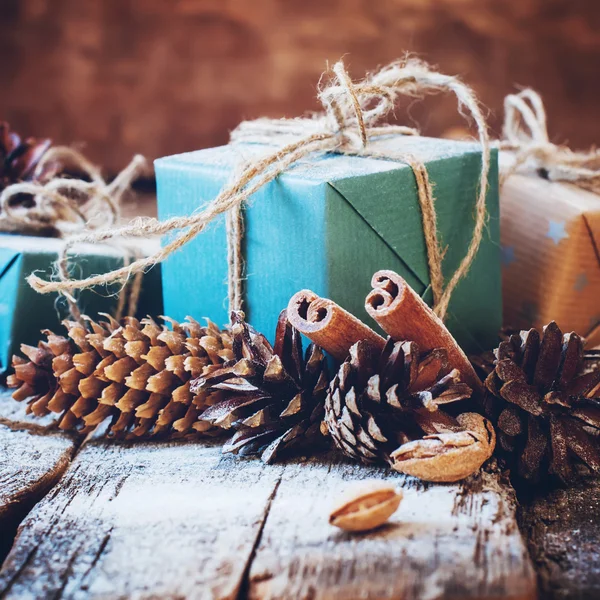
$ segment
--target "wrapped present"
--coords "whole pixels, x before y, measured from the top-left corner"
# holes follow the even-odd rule
[[[87,241],[163,235],[163,250],[124,269],[117,269],[96,278],[65,281],[55,285],[37,276],[29,280],[38,291],[85,289],[98,283],[119,280],[164,260],[163,279],[166,313],[175,318],[191,315],[207,315],[219,323],[228,321],[228,310],[244,309],[252,325],[266,332],[294,292],[304,287],[332,299],[368,321],[364,306],[373,272],[387,268],[404,277],[446,322],[466,350],[475,351],[494,345],[501,321],[500,256],[497,193],[497,156],[491,150],[484,117],[472,91],[455,77],[436,72],[412,57],[390,65],[353,83],[341,62],[335,64],[319,86],[319,97],[324,111],[300,119],[263,119],[243,123],[233,132],[231,145],[158,160],[156,166],[160,220],[148,219],[85,237]],[[420,137],[417,131],[391,123],[400,99],[442,92],[455,95],[462,115],[476,123],[479,145]]]
[[[12,355],[18,351],[20,344],[37,344],[42,328],[60,331],[59,321],[68,315],[78,319],[86,315],[93,317],[99,312],[132,314],[137,309],[142,314],[162,312],[162,301],[159,272],[143,277],[140,296],[139,279],[134,278],[131,285],[109,285],[96,293],[49,289],[49,295],[38,295],[26,281],[36,273],[50,279],[49,286],[56,286],[58,272],[86,278],[110,270],[126,267],[135,256],[151,253],[153,244],[148,242],[91,246],[80,244],[91,232],[115,226],[119,221],[121,200],[133,181],[148,168],[145,159],[138,155],[109,183],[103,177],[99,169],[76,149],[59,146],[51,147],[50,140],[23,139],[4,123],[0,124],[0,244],[0,374],[9,367]],[[64,250],[67,255],[61,270],[58,261]],[[65,291],[60,298],[55,291]],[[126,296],[131,286],[131,296]]]
[[[247,319],[259,330],[270,332],[279,312],[298,289],[307,288],[333,300],[374,327],[364,308],[365,298],[371,290],[371,274],[380,269],[390,269],[402,275],[431,305],[433,299],[422,222],[414,174],[408,164],[390,160],[327,154],[319,159],[302,163],[256,192],[245,214],[246,300]],[[425,164],[435,191],[438,214],[437,228],[445,250],[443,272],[449,278],[463,258],[473,234],[475,202],[481,163],[481,150],[476,144],[410,136],[391,136],[374,144],[380,152],[412,154]],[[165,312],[176,319],[189,314],[206,314],[218,322],[227,322],[227,251],[225,217],[172,256],[162,265]],[[448,313],[448,326],[460,343],[471,351],[493,346],[501,323],[501,303],[496,169],[494,165],[488,197],[489,225],[474,263],[453,294]],[[266,151],[257,144],[237,144],[159,159],[156,163],[159,216],[164,218],[190,214],[199,205],[217,195],[241,160],[249,160]]]
[[[68,307],[63,303],[57,302],[57,294],[40,295],[28,285],[26,279],[33,271],[52,278],[56,259],[64,242],[56,238],[0,234],[0,373],[9,368],[12,355],[18,352],[21,343],[35,345],[40,337],[40,329],[50,329],[60,331],[60,320],[68,315]],[[88,276],[123,266],[125,260],[129,260],[122,250],[112,246],[90,245],[81,245],[76,248],[76,260],[70,260],[78,276]],[[113,314],[119,301],[121,286],[112,284],[107,289],[100,291],[83,290],[78,298],[78,305],[83,312],[92,317],[101,312]],[[161,314],[162,308],[160,270],[154,270],[144,276],[141,295],[138,304],[138,315]]]
[[[540,327],[554,319],[564,331],[574,331],[586,337],[588,348],[600,344],[600,196],[599,155],[595,152],[577,153],[549,142],[543,105],[540,96],[531,90],[525,90],[519,94],[508,96],[505,103],[506,109],[505,140],[502,145],[501,162],[503,181],[501,188],[501,235],[503,267],[504,323],[509,328],[526,329],[530,327]]]
[[[541,326],[554,319],[564,331],[575,331],[588,338],[588,344],[600,344],[600,331],[591,336],[600,322],[600,267],[598,250],[600,242],[600,200],[597,195],[568,184],[552,182],[542,178],[513,175],[503,186],[501,201],[501,233],[503,264],[504,318],[506,326],[522,329]]]

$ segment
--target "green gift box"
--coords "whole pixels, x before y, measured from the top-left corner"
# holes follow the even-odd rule
[[[373,272],[382,269],[396,270],[428,303],[432,303],[428,263],[415,177],[409,165],[395,160],[335,154],[308,157],[254,193],[245,211],[246,312],[248,320],[263,333],[272,334],[278,314],[296,291],[306,287],[321,296],[328,297],[376,328],[363,307]],[[442,268],[446,281],[454,274],[472,239],[482,154],[478,144],[420,137],[392,135],[370,143],[369,148],[383,154],[410,154],[425,164],[434,189],[438,231],[444,255]],[[493,150],[487,197],[489,219],[477,256],[452,295],[447,316],[447,325],[467,353],[495,346],[502,315],[499,230],[497,153]],[[227,254],[225,218],[221,217],[193,240],[166,260],[162,269],[165,310],[172,318],[205,315],[220,323],[227,322]],[[237,143],[224,146],[155,160],[158,190],[159,218],[190,215],[214,198],[240,165],[270,151],[270,145]]]
[[[57,294],[39,294],[30,287],[26,280],[27,276],[35,272],[49,279],[55,271],[54,265],[63,243],[60,239],[1,234],[0,239],[0,373],[9,368],[12,355],[18,352],[21,343],[36,345],[40,338],[40,330],[49,329],[58,332],[64,331],[59,322],[68,314],[65,302],[57,303]],[[79,245],[74,250],[75,255],[69,262],[71,272],[81,278],[124,266],[124,253],[116,248],[108,246],[93,246]],[[78,304],[82,311],[93,318],[100,312],[111,313],[116,309],[120,287],[116,285],[104,290],[85,290],[79,295]],[[144,278],[138,310],[139,315],[162,313],[162,301],[160,275],[159,269],[152,269]]]

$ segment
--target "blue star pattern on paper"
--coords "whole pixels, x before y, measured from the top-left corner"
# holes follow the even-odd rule
[[[501,257],[502,263],[506,268],[516,260],[514,247],[510,246],[501,246]]]
[[[566,231],[566,225],[564,221],[557,221],[549,220],[549,224],[548,231],[546,236],[553,240],[553,241],[557,246],[560,242],[560,241],[569,237],[568,233]]]
[[[589,283],[589,282],[585,273],[580,273],[582,274],[579,274],[574,285],[574,289],[578,292],[582,292]]]

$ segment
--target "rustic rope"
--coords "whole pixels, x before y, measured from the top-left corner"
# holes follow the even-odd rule
[[[460,279],[467,273],[480,245],[486,220],[486,199],[490,161],[490,145],[485,120],[472,90],[457,78],[435,72],[421,61],[409,59],[402,62],[395,62],[358,83],[352,83],[342,63],[337,63],[332,70],[335,78],[320,90],[319,97],[325,110],[309,118],[285,120],[262,119],[254,123],[243,123],[232,135],[232,141],[264,139],[273,135],[285,143],[281,147],[251,163],[202,210],[185,217],[176,217],[162,221],[155,219],[140,219],[122,227],[82,233],[69,239],[62,252],[79,243],[96,243],[118,238],[160,235],[181,230],[174,238],[153,255],[135,261],[131,264],[102,275],[63,281],[46,281],[35,275],[28,277],[29,284],[39,292],[70,291],[123,280],[160,262],[199,234],[218,216],[231,210],[238,211],[228,221],[230,307],[237,310],[241,304],[241,286],[243,263],[241,256],[241,207],[253,193],[284,172],[296,162],[310,155],[331,152],[391,158],[368,147],[369,141],[380,136],[401,133],[415,134],[415,130],[386,125],[384,120],[392,113],[399,96],[419,96],[447,91],[455,95],[462,115],[462,108],[475,122],[482,148],[482,164],[475,213],[475,226],[468,251],[444,290],[441,274],[441,251],[438,244],[433,195],[424,167],[413,158],[408,158],[415,173],[423,215],[428,258],[437,297],[436,312],[444,318],[451,296]],[[406,162],[407,156],[397,158]]]
[[[54,164],[72,168],[87,175],[89,182],[82,179],[54,177],[43,183],[37,181],[16,183],[6,187],[0,195],[0,231],[12,233],[56,235],[60,237],[67,237],[77,233],[116,225],[120,217],[120,205],[123,194],[130,188],[132,182],[146,167],[146,160],[140,155],[135,156],[129,165],[109,184],[105,182],[98,168],[76,149],[58,146],[48,149],[35,169],[34,179],[41,178],[47,169],[52,173]],[[130,286],[124,286],[117,310],[122,313],[126,302],[137,304],[141,282],[137,278]],[[67,252],[60,254],[57,264],[58,275],[62,281],[70,280]],[[63,293],[67,301],[72,318],[80,320],[82,316],[74,296],[65,289]],[[28,195],[32,201],[31,207],[13,206],[11,200],[22,194]],[[130,261],[130,250],[124,253],[126,263]]]
[[[600,195],[600,152],[594,149],[586,152],[575,152],[566,147],[550,142],[547,129],[547,117],[541,96],[532,89],[525,89],[518,94],[508,95],[504,101],[505,115],[503,138],[499,145],[500,149],[514,153],[514,162],[502,170],[500,181],[501,186],[514,173],[530,173],[541,174],[549,180],[569,182]]]
[[[123,286],[119,295],[118,303],[113,316],[119,322],[123,316],[135,316],[137,309],[141,293],[144,273],[141,271],[134,275],[131,281],[127,281]],[[139,247],[131,246],[124,246],[124,266],[129,265],[132,261],[141,257],[142,253]]]
[[[235,310],[242,310],[243,306],[243,273],[245,261],[243,257],[242,246],[244,227],[241,205],[237,204],[227,213],[226,224],[228,245],[228,301],[230,307],[236,307]]]
[[[56,147],[48,150],[36,168],[36,175],[40,175],[54,164],[68,165],[86,174],[91,181],[80,179],[56,177],[42,183],[36,181],[15,183],[6,187],[0,195],[0,231],[15,233],[46,233],[51,230],[60,237],[66,237],[75,233],[114,226],[119,220],[121,198],[132,182],[146,166],[145,158],[136,155],[129,165],[109,185],[105,182],[98,169],[79,152],[67,147]],[[10,200],[25,193],[32,198],[31,207],[12,206]]]
[[[412,155],[401,153],[379,152],[369,149],[359,155],[389,160],[407,163],[413,171],[417,187],[419,204],[421,209],[423,230],[427,251],[430,279],[434,302],[434,307],[439,317],[440,303],[444,296],[444,280],[442,272],[442,264],[443,254],[439,243],[437,229],[437,214],[435,208],[435,201],[432,188],[426,167],[422,162]],[[447,306],[447,302],[444,309],[444,316]]]

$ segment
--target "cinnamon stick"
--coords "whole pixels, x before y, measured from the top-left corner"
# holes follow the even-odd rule
[[[358,341],[367,339],[377,350],[382,350],[385,345],[385,340],[360,320],[329,299],[321,298],[309,290],[302,290],[294,295],[289,302],[287,312],[290,323],[313,342],[322,348],[337,360],[342,361],[347,357],[350,347]]]
[[[437,348],[446,348],[450,366],[459,370],[464,381],[477,393],[483,393],[483,387],[469,360],[441,320],[406,282],[402,277],[393,271],[381,270],[374,274],[371,282],[373,289],[366,298],[365,307],[370,316],[395,340],[408,340],[416,342],[424,352]]]

